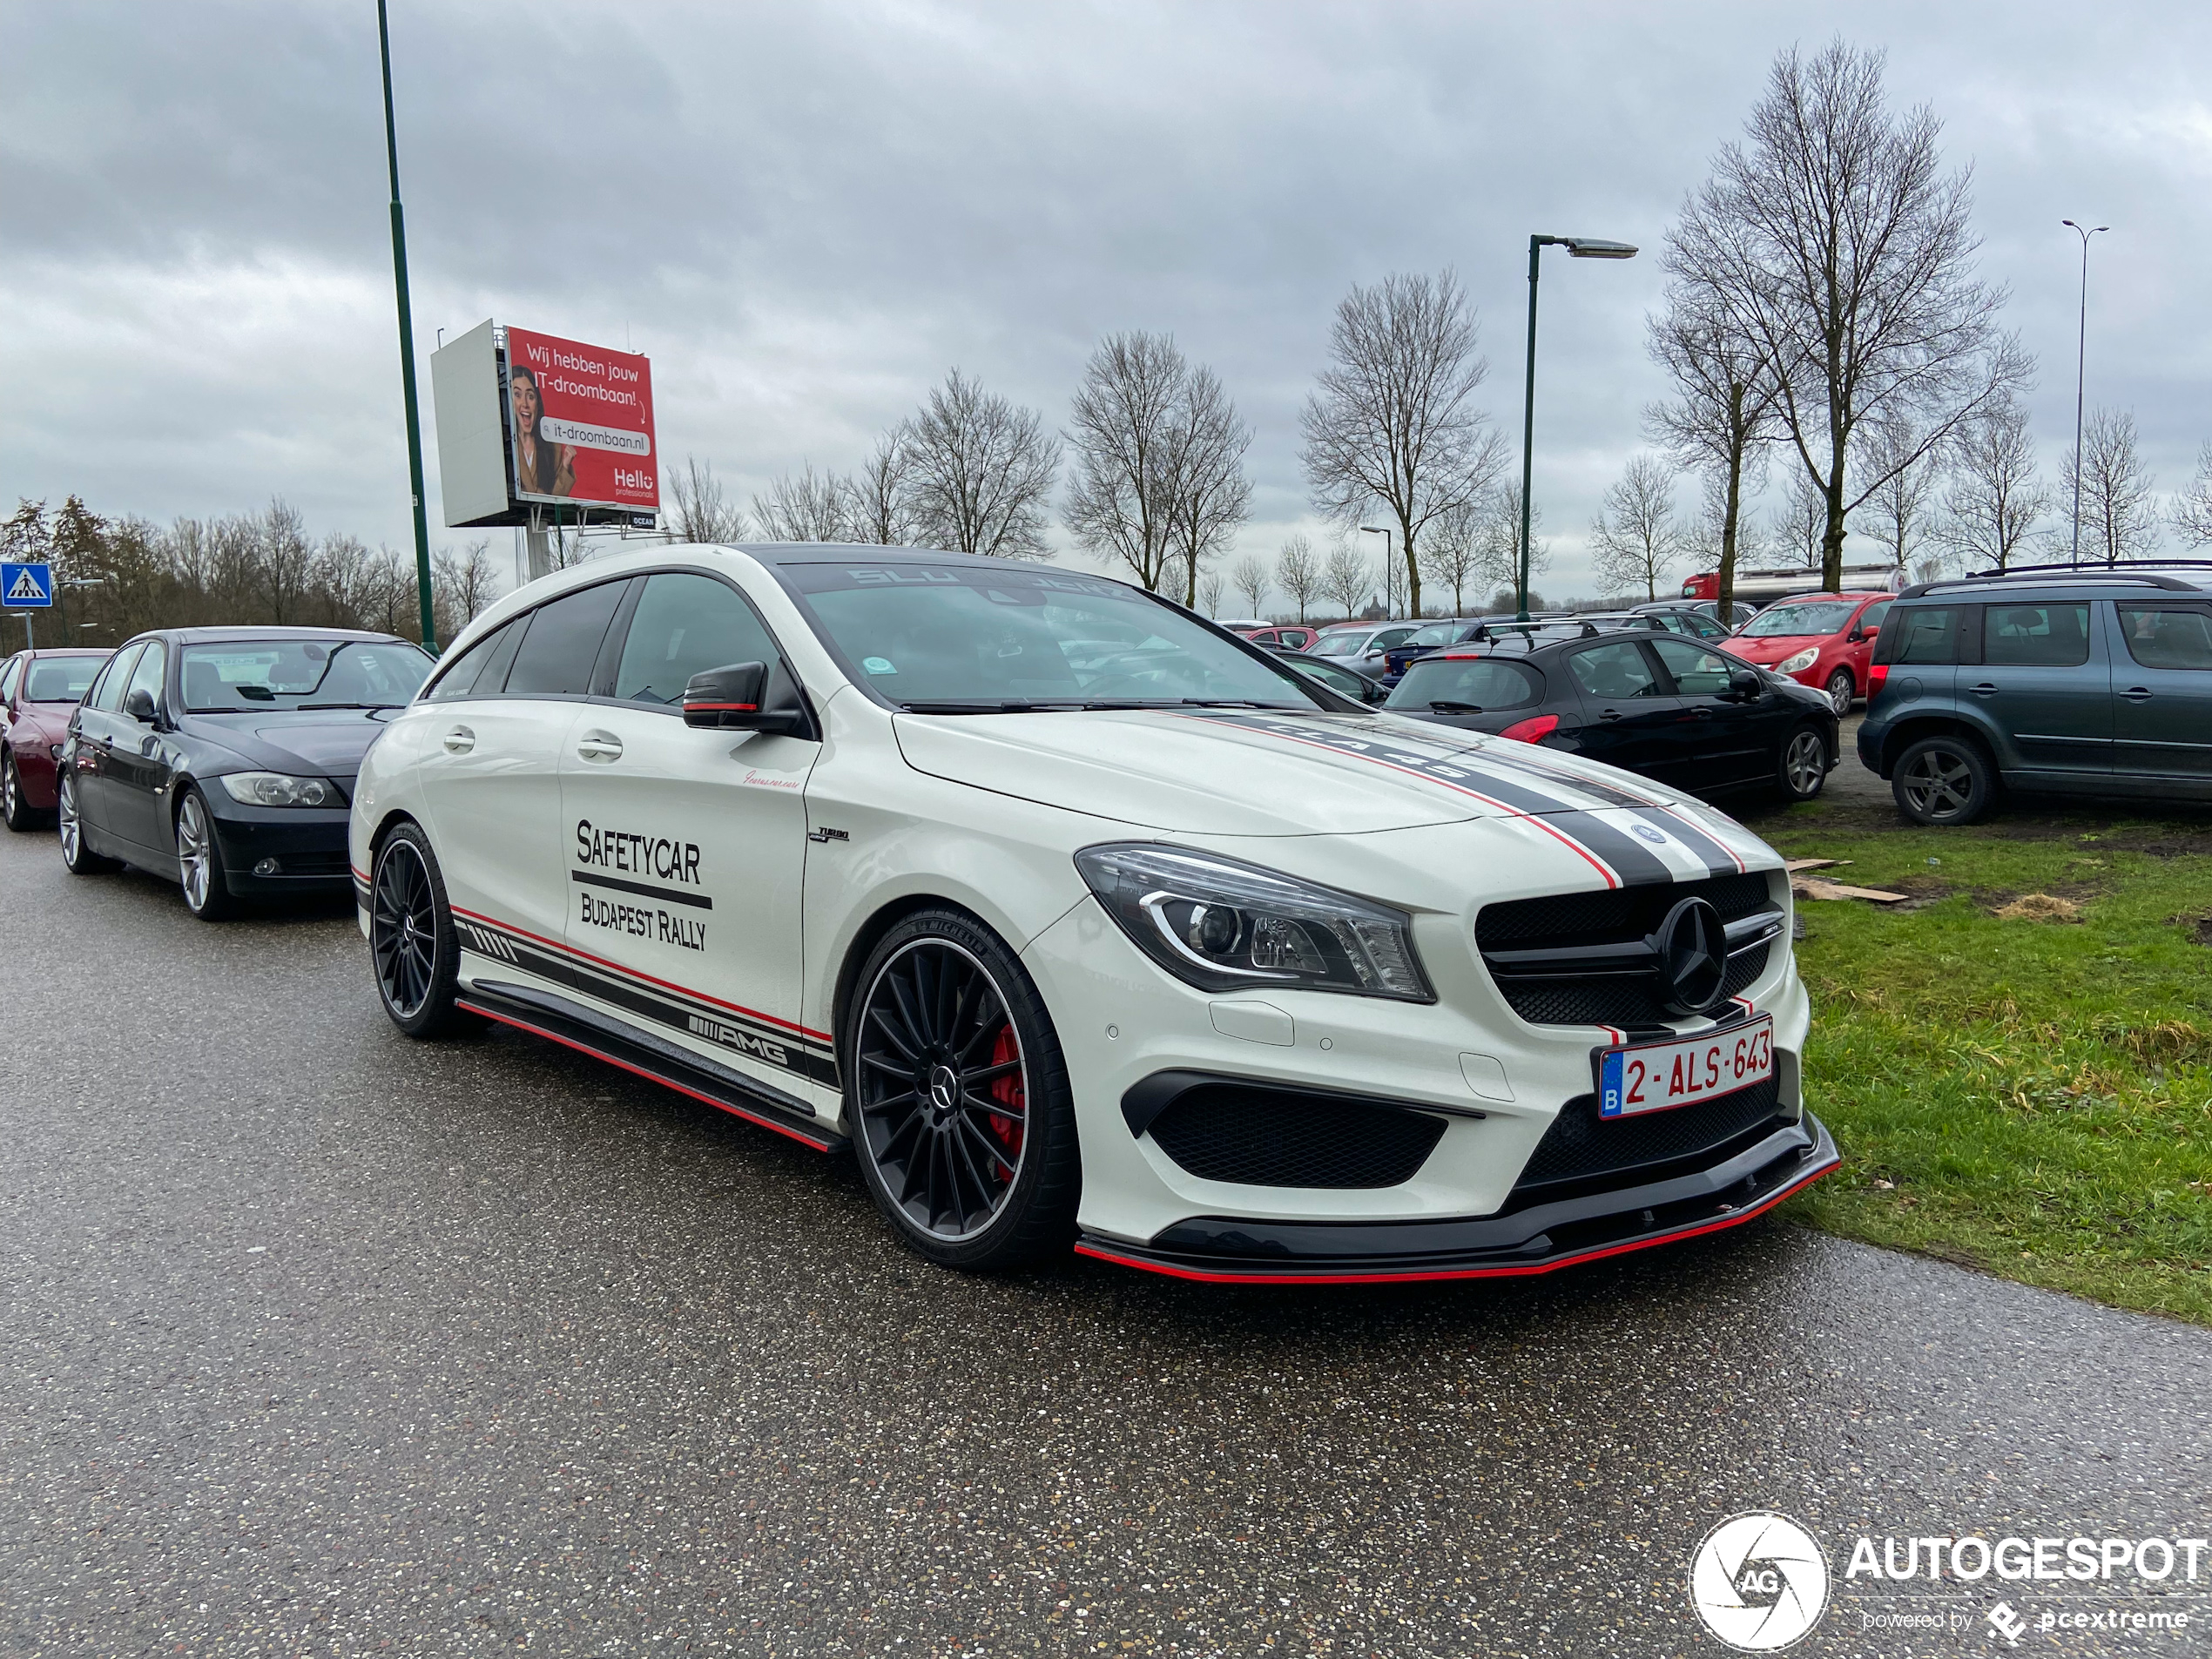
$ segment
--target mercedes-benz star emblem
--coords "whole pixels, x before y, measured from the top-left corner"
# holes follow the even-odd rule
[[[1682,900],[1669,913],[1650,941],[1657,958],[1656,967],[1668,1012],[1678,1015],[1704,1014],[1721,1000],[1726,969],[1726,934],[1718,913],[1708,900],[1694,897]]]
[[[927,1089],[932,1105],[940,1116],[951,1112],[959,1097],[960,1088],[956,1076],[948,1068],[941,1065],[933,1069],[929,1076]]]

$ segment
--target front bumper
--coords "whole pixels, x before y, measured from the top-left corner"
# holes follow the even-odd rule
[[[1179,1222],[1138,1246],[1086,1233],[1077,1243],[1077,1253],[1177,1278],[1217,1283],[1364,1284],[1532,1275],[1742,1225],[1837,1168],[1840,1157],[1829,1131],[1808,1113],[1709,1169],[1473,1219],[1413,1222],[1289,1223],[1207,1217]]]
[[[244,898],[346,892],[353,886],[347,852],[350,808],[257,807],[234,802],[218,786],[204,789],[230,893]],[[275,860],[276,869],[268,874],[255,874],[256,865]]]

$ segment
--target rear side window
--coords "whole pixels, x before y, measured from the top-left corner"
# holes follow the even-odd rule
[[[1656,698],[1664,694],[1641,647],[1633,642],[1620,642],[1578,651],[1569,658],[1574,677],[1583,692],[1600,698],[1622,699]]]
[[[1891,620],[1881,629],[1877,649],[1878,661],[1892,664],[1949,664],[1957,663],[1961,619],[1968,607],[1951,605],[1912,606],[1892,611]]]
[[[673,573],[649,577],[624,639],[613,692],[617,699],[661,705],[678,704],[691,677],[709,670],[753,661],[772,665],[779,657],[774,640],[744,597],[721,581],[701,574]]]
[[[535,696],[582,695],[588,692],[594,666],[627,582],[605,582],[548,603],[533,612],[503,689],[509,695]]]
[[[113,711],[119,709],[126,685],[144,646],[135,645],[125,649],[111,660],[108,667],[95,687],[90,701],[92,707],[106,711]]]
[[[1984,664],[1994,665],[2074,666],[2087,663],[2089,653],[2087,626],[2089,610],[2087,603],[1993,604],[1984,607]]]
[[[1523,664],[1489,658],[1432,658],[1413,664],[1388,699],[1386,706],[1399,709],[1426,709],[1431,703],[1441,701],[1467,705],[1484,711],[1523,708],[1541,701],[1543,690],[1541,679]]]
[[[2161,670],[2212,671],[2212,614],[2202,610],[2121,604],[2117,607],[2121,632],[2133,659],[2143,667]]]

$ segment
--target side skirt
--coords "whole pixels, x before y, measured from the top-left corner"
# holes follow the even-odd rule
[[[806,1102],[626,1026],[570,999],[523,985],[480,980],[455,999],[457,1006],[499,1022],[551,1040],[827,1153],[844,1149],[846,1138],[821,1125]]]

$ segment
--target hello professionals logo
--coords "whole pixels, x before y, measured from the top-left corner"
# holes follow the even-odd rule
[[[1776,1652],[1797,1642],[1814,1628],[1828,1606],[1831,1572],[1820,1544],[1807,1529],[1786,1516],[1758,1510],[1730,1517],[1709,1533],[1693,1554],[1689,1579],[1690,1600],[1708,1629],[1729,1646],[1747,1652]]]

